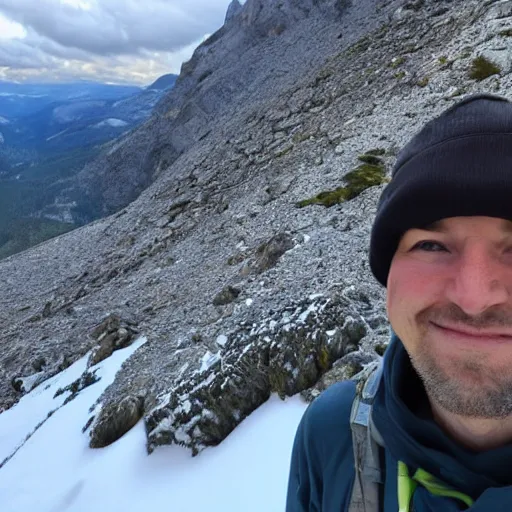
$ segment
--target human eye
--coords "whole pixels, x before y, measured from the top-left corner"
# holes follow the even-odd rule
[[[442,244],[438,242],[430,240],[424,240],[416,243],[411,249],[411,251],[417,250],[429,252],[442,252],[447,251],[446,247]]]

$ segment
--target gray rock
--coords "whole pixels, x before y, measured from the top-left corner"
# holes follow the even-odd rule
[[[228,7],[227,12],[225,18],[225,23],[229,22],[239,14],[242,10],[242,4],[240,4],[239,0],[232,0]]]
[[[234,301],[239,295],[241,291],[237,288],[230,286],[226,286],[214,297],[213,301],[213,305],[219,306],[228,304]]]
[[[365,366],[375,360],[375,356],[359,352],[351,352],[335,362],[332,368],[328,371],[318,380],[314,386],[301,392],[301,396],[308,402],[312,401],[320,395],[320,393],[335,383],[348,380],[355,376],[362,371]]]
[[[111,444],[116,441],[137,424],[143,414],[144,400],[143,396],[127,396],[118,403],[112,403],[101,410],[100,416],[94,424],[90,433],[90,448],[102,448]]]
[[[253,270],[257,273],[262,273],[275,266],[283,254],[294,247],[295,243],[292,237],[286,233],[279,233],[271,238],[268,242],[261,244],[256,251],[256,258],[252,266]]]
[[[486,19],[491,20],[499,19],[508,18],[512,17],[512,1],[508,0],[501,0],[503,1],[493,2],[493,3],[487,13]]]
[[[95,365],[107,358],[116,350],[123,348],[131,344],[137,331],[132,321],[122,320],[119,315],[111,314],[95,327],[91,333],[91,337],[95,339],[98,343],[92,351],[88,361],[88,367]]]

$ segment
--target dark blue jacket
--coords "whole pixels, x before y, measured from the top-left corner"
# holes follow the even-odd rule
[[[383,512],[398,512],[397,479],[398,460],[405,461],[413,472],[421,467],[452,487],[472,497],[476,502],[468,509],[455,499],[435,496],[419,485],[413,496],[413,508],[415,512],[453,512],[463,510],[482,512],[512,511],[512,445],[477,454],[462,447],[447,436],[433,420],[423,386],[411,366],[407,355],[400,340],[394,336],[384,359],[384,374],[375,403],[373,414],[374,421],[386,444],[384,452],[385,480],[383,487]],[[345,381],[332,386],[321,394],[307,409],[298,428],[293,449],[289,479],[286,512],[342,512],[348,510],[354,478],[354,464],[351,432],[349,420],[352,403],[355,393],[355,382]]]
[[[352,402],[355,392],[355,382],[346,381],[332,386],[320,395],[307,409],[299,426],[294,443],[288,489],[286,512],[342,512],[348,510],[354,477],[354,463],[351,434],[349,421]],[[386,479],[386,510],[398,511],[396,462],[390,460],[387,466],[391,466]]]

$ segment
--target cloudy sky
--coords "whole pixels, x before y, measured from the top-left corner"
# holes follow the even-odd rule
[[[148,85],[159,76],[169,72],[178,74],[182,62],[190,58],[195,47],[206,37],[222,25],[230,0],[0,0],[0,80],[68,81],[72,79],[91,79],[108,82]]]

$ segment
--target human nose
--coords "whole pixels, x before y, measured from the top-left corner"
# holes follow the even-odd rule
[[[456,262],[453,276],[447,290],[447,298],[458,306],[469,315],[478,315],[490,307],[504,303],[509,299],[507,273],[512,277],[512,266],[506,267],[483,247],[473,247],[464,250]]]

